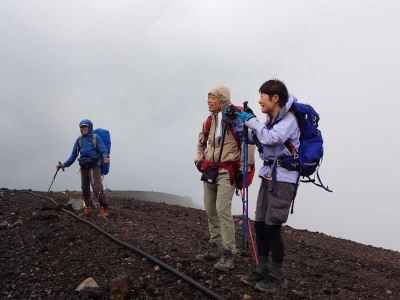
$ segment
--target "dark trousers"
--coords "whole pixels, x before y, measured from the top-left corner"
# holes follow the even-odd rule
[[[271,261],[278,264],[282,264],[285,252],[285,247],[281,232],[282,224],[286,222],[288,218],[290,206],[294,197],[296,187],[293,183],[277,182],[273,183],[264,179],[263,180],[259,192],[257,202],[255,229],[258,255],[266,260],[271,253]]]
[[[257,248],[257,252],[259,256],[265,258],[263,259],[268,259],[269,254],[271,253],[271,260],[276,263],[281,264],[284,258],[284,242],[282,238],[281,229],[282,225],[267,225],[263,222],[255,222],[255,227]]]
[[[102,179],[101,174],[101,170],[99,166],[95,166],[93,167],[81,167],[81,179],[82,195],[85,202],[86,207],[94,208],[95,206],[93,201],[91,197],[91,192],[90,188],[92,185],[93,189],[94,195],[100,204],[101,207],[107,208],[108,206],[105,195],[103,189]]]

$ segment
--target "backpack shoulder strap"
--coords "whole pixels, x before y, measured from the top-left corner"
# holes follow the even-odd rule
[[[206,120],[203,126],[204,142],[207,143],[208,137],[211,129],[212,121],[212,115],[209,115]]]
[[[94,132],[92,135],[92,142],[95,148],[97,148],[97,136]]]
[[[212,123],[212,115],[209,115],[206,120],[203,127],[204,141],[206,142],[208,139],[209,134],[211,129]],[[229,124],[229,131],[231,132],[237,143],[239,148],[241,148],[241,142],[240,138],[234,131]]]
[[[284,144],[285,146],[293,156],[299,155],[298,154],[298,150],[297,152],[296,148],[293,143],[291,143],[288,139]]]
[[[221,161],[224,145],[224,143],[228,127],[228,126],[225,125],[223,129],[222,139],[220,151],[218,161],[218,165]]]

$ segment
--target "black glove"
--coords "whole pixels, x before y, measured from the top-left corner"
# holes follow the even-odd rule
[[[63,163],[62,162],[58,162],[58,165],[56,166],[57,170],[62,169],[63,172],[65,168],[65,167]]]
[[[253,115],[255,115],[251,108],[248,106],[247,106],[245,110],[244,108],[244,111]]]
[[[201,169],[203,161],[204,160],[199,160],[194,162],[196,167],[197,168],[199,172],[203,172],[203,170]]]
[[[243,188],[243,173],[240,171],[238,171],[235,175],[235,187],[240,190]]]

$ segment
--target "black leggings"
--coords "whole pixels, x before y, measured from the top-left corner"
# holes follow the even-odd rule
[[[263,222],[255,222],[255,227],[257,247],[258,256],[268,258],[270,251],[271,253],[271,257],[273,262],[279,263],[283,263],[284,253],[284,244],[281,233],[281,229],[282,225],[267,225]]]

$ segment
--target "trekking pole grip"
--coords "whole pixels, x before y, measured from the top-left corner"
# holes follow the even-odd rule
[[[248,107],[248,101],[244,101],[243,104],[244,111],[246,111]]]

